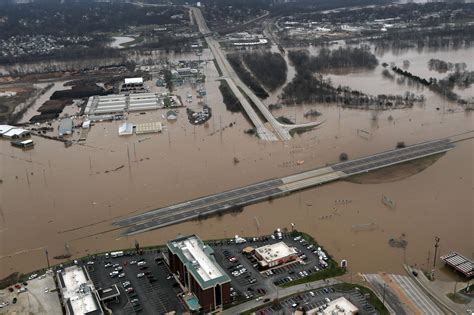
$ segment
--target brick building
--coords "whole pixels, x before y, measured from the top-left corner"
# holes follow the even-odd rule
[[[190,293],[194,294],[199,302],[200,309],[206,313],[215,311],[231,301],[230,294],[230,278],[217,263],[214,257],[212,248],[204,244],[200,238],[194,235],[177,238],[177,239],[167,242],[170,270],[177,275],[180,282]]]

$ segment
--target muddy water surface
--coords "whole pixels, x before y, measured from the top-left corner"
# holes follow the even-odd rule
[[[201,222],[189,222],[132,237],[121,237],[119,231],[111,231],[113,219],[266,179],[287,175],[336,162],[340,153],[345,152],[353,158],[393,148],[398,140],[410,144],[473,130],[473,115],[459,110],[456,104],[447,103],[444,110],[435,110],[446,102],[435,95],[428,104],[411,109],[382,112],[374,118],[373,112],[338,108],[323,104],[281,109],[281,114],[294,114],[297,120],[303,120],[304,111],[314,108],[323,113],[324,125],[318,129],[301,135],[289,142],[266,143],[243,133],[251,125],[240,115],[227,112],[218,89],[217,72],[211,62],[206,69],[208,96],[206,100],[213,109],[214,116],[206,126],[193,126],[188,123],[184,109],[180,109],[178,121],[169,124],[161,116],[165,111],[150,112],[146,115],[130,114],[130,122],[161,121],[167,126],[162,134],[120,137],[116,133],[121,122],[95,124],[91,130],[85,144],[64,148],[62,143],[34,137],[37,146],[31,151],[22,151],[12,147],[7,141],[0,141],[0,274],[4,275],[17,270],[24,272],[46,266],[44,248],[48,249],[51,258],[65,253],[65,244],[75,257],[113,249],[132,247],[136,238],[143,245],[162,243],[179,234],[198,233],[203,239],[256,234],[255,216],[261,224],[260,233],[268,233],[278,227],[289,227],[291,223],[313,235],[338,259],[348,259],[353,271],[400,271],[402,261],[420,265],[425,264],[436,234],[441,238],[440,253],[456,250],[472,258],[473,198],[473,140],[463,142],[425,171],[401,181],[374,185],[363,185],[344,182],[333,183],[276,200],[247,207],[242,213],[214,218]],[[403,235],[409,243],[406,251],[389,247],[387,239]],[[388,209],[380,202],[383,194],[396,201],[396,209]],[[362,228],[372,223],[377,227],[371,231]],[[239,158],[240,163],[234,164],[233,157]],[[350,200],[344,205],[336,200]],[[199,109],[195,100],[191,107]],[[185,91],[193,88],[185,85]],[[295,163],[304,160],[302,166]]]

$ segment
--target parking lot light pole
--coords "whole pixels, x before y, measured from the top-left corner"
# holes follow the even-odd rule
[[[384,281],[383,290],[383,304],[385,307],[385,300],[386,288],[386,284]]]
[[[433,262],[433,269],[435,269],[436,262],[437,256],[437,252],[439,245],[440,238],[436,236],[435,237],[435,250]]]
[[[47,248],[44,248],[45,255],[46,257],[48,270],[50,268],[49,255]]]

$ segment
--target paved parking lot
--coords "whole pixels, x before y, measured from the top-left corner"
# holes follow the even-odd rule
[[[329,287],[311,291],[298,294],[283,300],[278,305],[269,306],[260,310],[260,314],[287,314],[292,313],[297,309],[307,312],[307,311],[319,308],[321,310],[325,308],[329,302],[334,300],[340,297],[344,297],[357,307],[359,308],[359,314],[377,314],[376,310],[368,303],[363,295],[359,291],[355,290],[347,292],[340,292],[331,287]]]
[[[113,301],[107,303],[107,307],[113,310],[113,314],[163,314],[170,311],[176,311],[178,314],[184,312],[185,308],[181,301],[176,295],[182,291],[177,282],[170,276],[170,272],[167,266],[162,260],[162,254],[155,251],[151,252],[146,252],[142,255],[125,256],[114,258],[105,258],[105,256],[100,256],[90,260],[95,263],[92,265],[87,265],[91,279],[97,289],[110,287],[111,285],[116,284],[120,292],[119,302]],[[119,267],[123,268],[118,272],[125,274],[120,277],[118,276],[111,277],[110,273]],[[104,267],[109,263],[116,266]],[[143,273],[140,278],[136,275]],[[127,281],[129,284],[124,286]],[[132,292],[126,292],[127,289]],[[139,262],[145,262],[145,264]]]
[[[236,293],[233,293],[236,301],[248,300],[269,293],[276,291],[276,286],[308,276],[322,269],[319,262],[319,255],[312,252],[318,249],[303,238],[291,236],[289,233],[281,234],[282,239],[278,239],[277,235],[261,237],[257,239],[251,238],[247,238],[245,243],[237,244],[231,241],[217,241],[208,243],[215,251],[215,258],[232,279],[231,285]],[[256,248],[262,246],[277,243],[283,241],[289,246],[295,247],[302,258],[298,261],[282,266],[273,268],[268,271],[259,271],[256,267],[256,262],[253,258],[242,253],[243,249],[249,246]],[[241,270],[245,270],[242,274],[236,275],[231,273]],[[236,261],[230,262],[229,257],[235,257]]]

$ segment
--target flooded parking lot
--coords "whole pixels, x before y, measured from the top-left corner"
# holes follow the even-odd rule
[[[162,134],[120,137],[116,133],[121,122],[98,123],[92,127],[85,144],[64,148],[63,143],[35,137],[35,150],[22,151],[12,147],[8,141],[0,140],[0,269],[2,277],[16,270],[26,272],[46,265],[44,247],[48,249],[51,261],[60,262],[51,257],[64,254],[68,249],[74,258],[115,248],[132,247],[136,238],[142,245],[162,243],[181,234],[197,233],[202,239],[229,237],[235,235],[255,235],[258,227],[260,233],[269,233],[277,227],[284,228],[294,222],[297,228],[314,236],[337,260],[347,259],[352,272],[376,271],[383,267],[386,271],[399,272],[403,262],[425,266],[430,252],[432,263],[434,235],[441,237],[440,254],[456,249],[467,256],[472,255],[471,231],[472,225],[473,141],[460,142],[454,149],[420,174],[399,181],[368,185],[339,182],[308,190],[283,198],[246,207],[243,212],[201,221],[188,222],[132,237],[121,237],[110,223],[118,218],[267,179],[283,176],[336,162],[341,152],[346,152],[350,159],[394,148],[398,140],[410,144],[465,132],[473,129],[472,112],[465,112],[456,104],[446,102],[437,95],[428,96],[424,106],[417,106],[411,109],[379,112],[374,120],[372,111],[345,109],[323,104],[284,108],[273,114],[295,115],[297,122],[301,122],[306,111],[314,108],[321,112],[325,122],[319,129],[297,136],[290,142],[263,142],[243,132],[252,127],[241,114],[232,114],[226,110],[218,89],[217,72],[212,63],[207,63],[206,102],[212,107],[213,115],[207,125],[191,126],[187,120],[185,110],[180,108],[176,122],[165,122],[166,127]],[[140,122],[163,121],[164,109],[144,115],[130,114],[129,121]],[[403,235],[409,244],[405,250],[389,247],[388,240]],[[396,209],[388,209],[380,202],[383,195],[390,196],[397,204]],[[376,223],[377,228],[372,230],[356,230],[353,226]],[[354,77],[351,84],[356,84],[358,78]],[[345,204],[337,200],[351,200]]]

